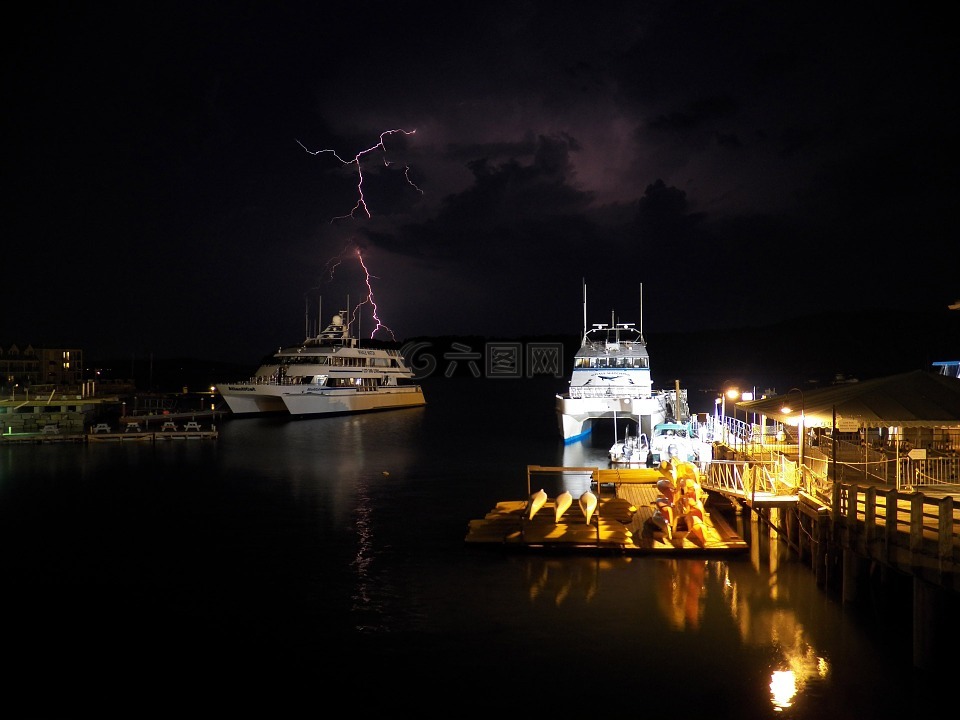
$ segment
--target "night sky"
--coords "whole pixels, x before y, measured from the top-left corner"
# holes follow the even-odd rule
[[[938,313],[960,297],[960,235],[957,218],[958,46],[944,10],[929,5],[741,2],[354,2],[33,3],[4,27],[4,182],[0,344],[79,346],[92,358],[146,353],[246,363],[305,336],[307,311],[322,296],[323,318],[366,297],[362,256],[384,327],[375,338],[451,335],[522,336],[580,333],[583,317],[581,282],[586,279],[589,322],[641,321],[645,332],[681,332],[764,325],[836,308],[874,318],[887,307]],[[362,337],[375,330],[367,305],[359,322]],[[368,217],[359,201],[358,154]]]

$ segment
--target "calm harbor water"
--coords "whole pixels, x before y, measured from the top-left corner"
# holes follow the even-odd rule
[[[428,407],[368,415],[315,419],[249,418],[224,421],[217,441],[0,447],[0,533],[4,595],[5,706],[13,717],[133,716],[238,711],[273,717],[328,710],[347,701],[359,711],[419,711],[430,717],[480,712],[530,716],[587,712],[752,718],[921,717],[937,707],[934,681],[911,668],[910,606],[889,595],[855,611],[816,586],[814,575],[770,531],[747,522],[742,528],[751,553],[722,560],[546,556],[464,545],[468,520],[481,517],[500,500],[524,499],[527,465],[605,465],[613,427],[599,428],[594,439],[565,448],[555,426],[552,395],[560,380],[435,379],[425,381]]]

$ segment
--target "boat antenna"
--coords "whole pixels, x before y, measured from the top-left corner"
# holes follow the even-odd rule
[[[643,334],[643,284],[641,281],[640,286],[640,338],[642,342],[645,342]]]
[[[583,307],[583,328],[582,337],[584,344],[586,340],[587,330],[587,321],[586,298],[586,285],[585,278],[582,278],[582,293],[583,297],[582,301]]]
[[[350,306],[349,294],[347,294],[346,299],[346,309],[347,307],[346,317],[343,318],[343,322],[345,326],[347,336],[351,335],[350,334],[350,326],[353,320],[352,316],[352,312]]]
[[[360,327],[361,323],[361,308],[363,303],[358,304],[356,319],[357,326],[356,331],[356,341],[355,346],[358,347],[360,346],[361,331]],[[348,301],[348,308],[349,306],[349,299]],[[348,329],[349,332],[349,326]]]

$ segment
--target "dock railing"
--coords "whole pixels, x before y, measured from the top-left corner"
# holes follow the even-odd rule
[[[834,486],[832,504],[833,522],[847,532],[846,545],[868,556],[915,570],[955,573],[960,559],[960,503],[955,503],[952,496],[934,497],[918,492],[907,492],[870,485],[838,483]]]
[[[894,566],[905,572],[923,577],[931,582],[960,590],[960,502],[956,502],[951,489],[955,487],[960,495],[960,486],[936,483],[900,487],[869,472],[879,462],[873,458],[858,462],[850,448],[837,451],[835,464],[830,443],[823,443],[824,447],[805,448],[803,466],[787,445],[784,455],[763,451],[753,455],[737,453],[734,459],[715,459],[710,462],[702,483],[704,488],[750,500],[757,492],[774,495],[795,494],[799,505],[829,516],[836,542],[860,555]],[[928,478],[937,478],[938,469],[932,471]],[[895,468],[895,461],[882,461]]]
[[[756,458],[732,460],[715,459],[710,462],[708,470],[702,484],[704,488],[748,498],[758,493],[773,496],[791,496],[797,493],[796,473],[782,461],[774,458],[764,459]]]

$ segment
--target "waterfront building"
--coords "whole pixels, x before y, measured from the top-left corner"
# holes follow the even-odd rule
[[[0,345],[0,391],[22,390],[29,388],[39,392],[45,388],[49,389],[65,386],[80,386],[83,381],[83,351],[79,348],[53,347],[41,347],[28,344],[22,347],[18,344]]]

